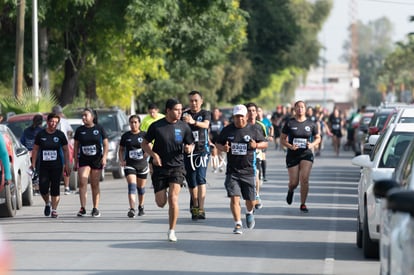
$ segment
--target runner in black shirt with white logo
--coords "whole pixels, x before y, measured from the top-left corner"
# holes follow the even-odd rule
[[[178,197],[185,178],[184,157],[184,153],[190,153],[192,149],[194,140],[191,130],[187,123],[180,120],[182,113],[182,104],[176,99],[168,99],[166,103],[165,113],[165,117],[152,123],[147,132],[141,145],[145,152],[150,156],[153,167],[152,182],[154,188],[156,204],[160,207],[164,207],[168,200],[169,208],[169,223],[168,240],[172,242],[176,242],[177,238],[175,234],[175,229],[179,212]],[[153,146],[150,145],[154,142]]]
[[[32,163],[30,168],[34,171],[35,167],[39,167],[39,183],[40,193],[45,203],[44,215],[54,218],[58,218],[57,209],[60,199],[60,183],[64,171],[68,176],[70,173],[69,159],[68,142],[64,133],[56,128],[60,120],[59,114],[51,113],[47,116],[47,127],[41,131],[36,135],[32,152]],[[40,161],[39,165],[37,165],[36,161]]]
[[[240,201],[240,196],[245,200],[246,210],[246,224],[249,229],[253,229],[255,225],[255,221],[253,213],[256,199],[256,178],[255,174],[256,162],[256,150],[267,147],[267,143],[263,134],[252,124],[248,124],[247,115],[247,109],[245,105],[236,105],[233,110],[233,122],[224,128],[220,134],[216,145],[218,149],[227,153],[227,164],[225,186],[228,196],[231,200],[230,205],[231,210],[235,224],[233,233],[238,234],[242,234],[241,208]]]
[[[131,130],[123,134],[120,141],[119,154],[120,165],[124,167],[124,171],[128,186],[129,212],[126,214],[131,218],[135,217],[136,194],[138,190],[138,216],[142,216],[145,214],[144,209],[144,199],[146,179],[149,172],[147,157],[142,148],[141,145],[146,132],[140,131],[140,119],[138,115],[131,115],[129,118],[129,123]]]
[[[91,108],[85,108],[82,114],[83,125],[77,128],[74,137],[74,165],[75,169],[78,169],[79,183],[79,194],[81,207],[77,215],[77,216],[81,217],[86,215],[87,189],[88,180],[91,183],[93,207],[91,213],[92,217],[100,217],[101,214],[98,208],[100,199],[100,188],[99,186],[100,176],[106,164],[106,160],[108,152],[108,139],[105,131],[101,125],[97,124],[97,119],[96,114]]]
[[[320,137],[317,124],[307,119],[305,111],[306,111],[306,107],[304,101],[297,101],[294,106],[295,110],[295,116],[288,120],[282,129],[281,140],[281,144],[287,148],[286,163],[288,169],[289,179],[288,193],[286,199],[289,206],[292,202],[294,191],[300,183],[301,201],[300,210],[303,212],[308,212],[308,208],[305,205],[309,188],[309,178],[314,158],[312,150],[320,141]]]

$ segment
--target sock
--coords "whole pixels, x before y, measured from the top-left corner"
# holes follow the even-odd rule
[[[240,220],[241,221],[236,221],[235,224],[235,226],[239,225],[242,226],[242,221]]]

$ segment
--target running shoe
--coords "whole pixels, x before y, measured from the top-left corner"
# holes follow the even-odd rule
[[[144,210],[144,206],[138,206],[138,216],[144,216],[145,214]]]
[[[51,212],[51,208],[50,204],[46,204],[44,210],[44,215],[46,216],[50,216]]]
[[[64,193],[64,195],[70,195],[72,193],[70,189],[69,188],[65,188]]]
[[[260,209],[264,207],[263,206],[261,199],[259,195],[257,195],[256,198],[256,202],[255,207],[256,209]]]
[[[97,208],[93,208],[91,214],[92,217],[100,217],[101,216],[100,212]]]
[[[288,190],[286,198],[286,201],[288,205],[291,205],[292,203],[294,192],[295,191]]]
[[[127,214],[128,217],[130,218],[134,218],[135,216],[135,209],[134,208],[130,208]]]
[[[192,211],[191,215],[193,221],[198,220],[199,212],[199,208],[197,207],[193,207],[191,213]]]
[[[199,209],[198,215],[198,219],[204,219],[202,220],[206,219],[205,212],[203,209]]]
[[[86,209],[83,207],[82,206],[77,214],[78,217],[81,217],[86,216]]]
[[[57,211],[53,210],[51,213],[51,218],[57,218],[58,216]]]
[[[168,233],[168,240],[171,242],[177,242],[177,238],[175,234],[175,231],[173,230],[169,230]]]
[[[238,224],[237,224],[233,230],[233,233],[236,234],[241,234],[243,233],[242,229],[242,225]]]
[[[300,206],[300,210],[304,213],[308,213],[309,211],[305,204],[301,204]]]
[[[250,213],[246,214],[246,224],[249,229],[253,229],[255,226],[255,222],[254,215],[252,214],[248,214]]]

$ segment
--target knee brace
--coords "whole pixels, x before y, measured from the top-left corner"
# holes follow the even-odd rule
[[[140,188],[142,187],[137,187],[138,193],[140,195],[144,195],[145,193],[145,187]]]
[[[135,183],[128,183],[128,194],[136,194],[137,192],[137,188]]]

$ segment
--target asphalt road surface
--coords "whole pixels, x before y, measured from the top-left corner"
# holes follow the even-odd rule
[[[209,168],[206,207],[206,220],[192,221],[188,210],[189,194],[187,189],[182,190],[180,196],[180,215],[176,231],[178,243],[167,242],[168,219],[167,208],[162,209],[155,206],[151,180],[148,180],[145,206],[146,216],[128,219],[127,186],[124,178],[115,180],[107,173],[105,181],[101,183],[101,218],[75,217],[80,206],[78,195],[61,195],[58,220],[43,216],[43,203],[40,197],[35,197],[35,205],[18,211],[16,217],[1,219],[0,225],[13,250],[12,274],[94,274],[98,275],[121,274],[168,275],[172,274],[211,275],[227,274],[233,275],[270,274],[366,274],[379,274],[379,261],[365,259],[355,244],[355,236],[357,205],[357,184],[360,171],[350,163],[352,152],[341,152],[341,156],[335,157],[328,143],[325,150],[315,161],[311,177],[308,203],[309,213],[305,214],[299,212],[299,191],[295,193],[292,206],[286,205],[287,177],[283,152],[275,150],[272,144],[267,153],[267,181],[262,184],[261,193],[264,207],[255,213],[256,226],[252,231],[245,228],[242,235],[232,234],[234,225],[229,208],[229,200],[223,187],[224,173],[213,173]],[[89,190],[87,212],[91,212],[91,199]]]

